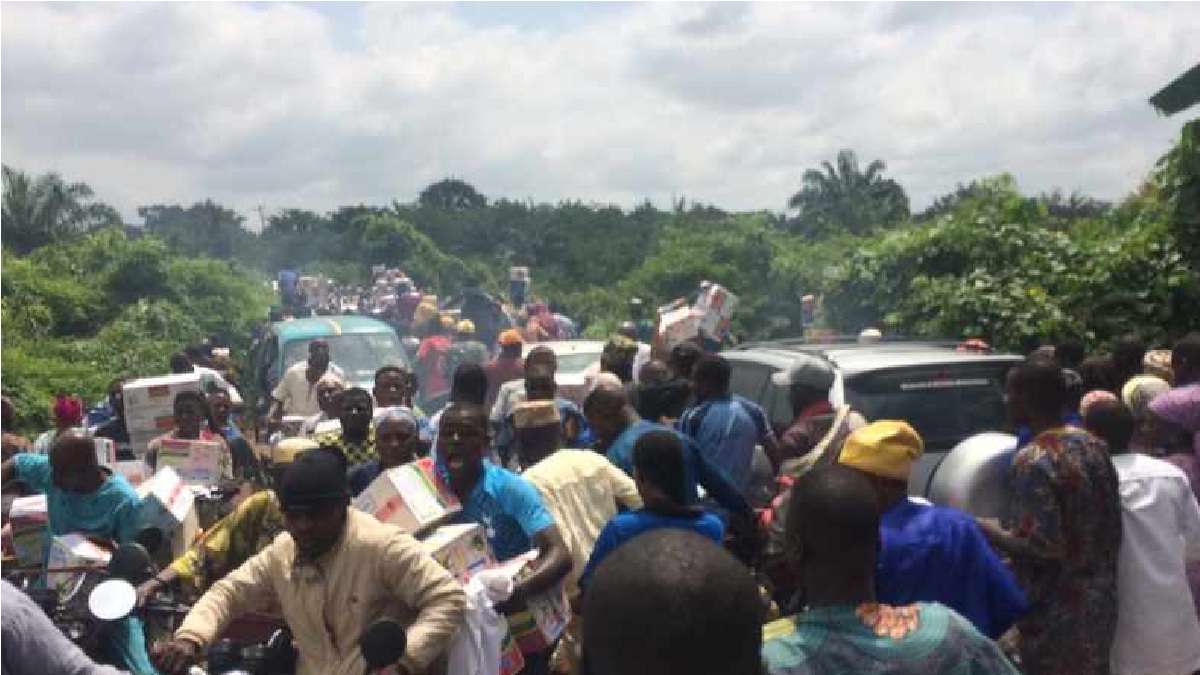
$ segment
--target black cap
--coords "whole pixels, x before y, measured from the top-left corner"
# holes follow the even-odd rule
[[[344,502],[349,496],[345,464],[336,454],[322,449],[308,451],[297,457],[284,473],[278,492],[281,507],[284,511],[307,512],[323,510]]]

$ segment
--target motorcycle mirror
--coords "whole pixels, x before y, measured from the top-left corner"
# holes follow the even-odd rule
[[[141,529],[135,537],[135,543],[140,544],[150,556],[156,554],[165,540],[165,536],[161,528],[155,527],[146,527]]]
[[[120,545],[112,556],[108,565],[109,574],[115,578],[124,580],[131,583],[140,583],[149,577],[152,573],[153,564],[150,556],[146,549],[140,543],[128,543]]]
[[[103,621],[113,621],[121,619],[131,614],[136,605],[137,594],[133,585],[127,581],[117,578],[113,578],[99,583],[88,596],[88,608],[92,615]]]
[[[360,649],[369,671],[381,669],[398,662],[403,656],[406,649],[406,634],[402,627],[395,621],[390,619],[380,619],[371,624],[364,633],[360,641]]]

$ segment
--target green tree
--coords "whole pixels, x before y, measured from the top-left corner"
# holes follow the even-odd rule
[[[796,229],[811,236],[843,231],[855,234],[866,234],[878,227],[902,222],[909,217],[909,200],[903,188],[894,180],[882,177],[887,165],[881,160],[873,160],[864,170],[860,170],[856,154],[851,150],[843,150],[838,153],[835,166],[828,162],[822,162],[822,170],[809,169],[803,173],[801,189],[790,198],[789,207],[797,210]]]
[[[5,244],[19,253],[26,253],[71,234],[107,224],[120,223],[120,217],[112,207],[94,200],[94,191],[83,182],[67,183],[58,173],[49,173],[34,177],[6,165],[2,168],[3,176],[3,195],[2,222]]]
[[[161,238],[177,251],[186,255],[231,258],[238,252],[252,246],[255,237],[243,227],[244,218],[233,211],[210,200],[206,200],[185,208],[178,205],[163,205],[159,204],[138,208],[138,215],[143,218],[146,232]]]
[[[487,205],[487,198],[467,182],[451,177],[442,180],[430,185],[421,192],[418,198],[418,202],[422,207],[446,210],[467,209],[474,209],[481,208]]]

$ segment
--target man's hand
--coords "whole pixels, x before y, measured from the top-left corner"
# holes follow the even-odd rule
[[[496,604],[494,608],[497,613],[503,615],[508,616],[519,613],[527,609],[526,593],[517,585],[508,599]]]
[[[200,650],[199,645],[190,640],[178,638],[156,643],[152,650],[152,656],[156,666],[166,675],[187,675],[189,667],[196,662]]]
[[[159,592],[163,586],[162,582],[156,578],[152,578],[139,585],[136,590],[136,608],[143,608],[153,596]]]

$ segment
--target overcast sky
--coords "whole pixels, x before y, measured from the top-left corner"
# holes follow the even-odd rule
[[[625,3],[549,4],[158,4],[4,4],[0,8],[2,40],[0,151],[6,164],[31,172],[54,170],[88,184],[131,219],[138,205],[216,200],[249,215],[258,205],[329,210],[343,204],[409,201],[428,183],[450,174],[468,180],[489,197],[615,202],[626,207],[647,198],[664,207],[674,194],[734,209],[783,209],[805,170],[852,147],[864,162],[881,157],[918,207],[974,177],[1011,171],[1026,192],[1077,188],[1099,198],[1118,199],[1136,187],[1195,111],[1163,119],[1146,103],[1148,97],[1196,62],[1200,4],[647,4]]]

